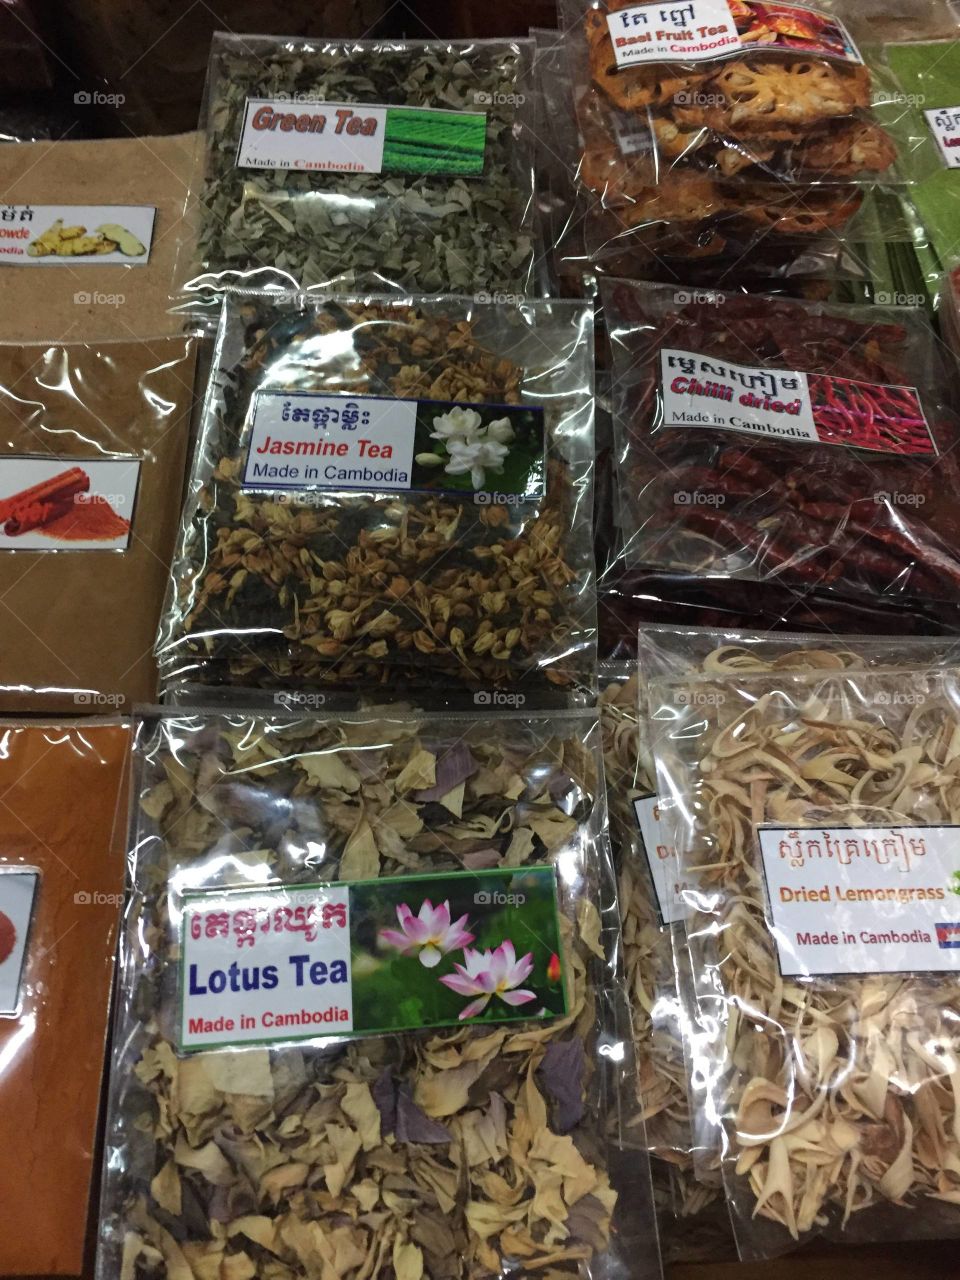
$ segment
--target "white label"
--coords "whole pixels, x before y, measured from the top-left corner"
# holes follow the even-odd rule
[[[426,108],[282,99],[247,99],[236,164],[240,168],[361,173],[401,172],[406,173],[475,175],[483,172],[486,137],[486,113]]]
[[[18,205],[0,205],[0,263],[31,266],[50,265],[146,265],[149,259],[156,210],[154,206]]]
[[[760,827],[758,834],[772,918],[771,926],[784,976],[836,974],[943,972],[960,970],[960,826],[804,829]]]
[[[673,62],[694,63],[729,57],[744,51],[774,52],[781,51],[859,62],[862,58],[843,24],[832,15],[801,5],[738,0],[736,18],[726,0],[688,0],[684,3],[641,4],[606,14],[617,66],[623,68],[651,62]]]
[[[0,869],[0,1017],[15,1017],[20,1010],[22,981],[27,944],[40,873],[35,869],[5,869]]]
[[[362,173],[380,173],[382,166],[387,108],[382,106],[357,106],[341,103],[293,103],[283,100],[247,99],[237,161],[237,167],[295,170],[315,170]]]
[[[664,841],[661,827],[658,798],[653,796],[636,799],[634,803],[636,815],[643,842],[651,878],[654,886],[659,914],[664,925],[669,925],[684,919],[685,911],[682,895],[683,885],[679,876],[679,865],[674,848]]]
[[[738,431],[781,439],[819,441],[811,404],[807,376],[799,371],[762,369],[711,358],[684,350],[662,349],[661,356],[663,423],[665,427],[694,427]],[[718,325],[723,321],[718,303]]]
[[[960,167],[960,107],[932,109],[924,109],[924,116],[947,166],[951,168]]]
[[[353,1029],[353,1013],[348,886],[327,885],[308,888],[282,888],[227,894],[206,894],[184,906],[182,929],[181,1047],[186,1050],[343,1034]]]
[[[408,490],[411,484],[418,401],[370,397],[325,396],[320,394],[259,392],[254,401],[250,440],[243,480],[244,487],[261,489]]]
[[[125,550],[129,544],[140,471],[140,459],[88,459],[32,457],[0,458],[0,551],[11,550],[110,550]]]

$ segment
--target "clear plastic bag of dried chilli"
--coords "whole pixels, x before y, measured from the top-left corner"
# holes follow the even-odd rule
[[[886,601],[922,612],[937,604],[955,605],[960,594],[960,522],[953,496],[960,483],[955,455],[958,419],[938,388],[947,380],[939,346],[925,319],[917,310],[838,306],[720,293],[689,297],[669,288],[610,281],[604,296],[619,396],[616,412],[624,561],[632,567],[765,584],[842,600]]]
[[[199,193],[199,262],[185,259],[177,280],[198,311],[212,310],[225,287],[321,288],[338,291],[397,289],[403,292],[527,292],[533,267],[532,56],[532,41],[320,41],[220,34],[213,37],[206,91],[206,155]]]
[[[270,295],[226,300],[215,356],[222,375],[210,386],[158,652],[164,680],[244,684],[387,683],[402,673],[409,689],[434,684],[438,677],[482,692],[500,686],[560,689],[590,683],[596,634],[591,539],[593,455],[592,312],[589,304],[559,302],[507,307],[452,298],[426,301],[340,300]]]
[[[709,1186],[696,1175],[685,1054],[689,1035],[678,994],[673,935],[677,927],[682,939],[681,908],[668,873],[674,862],[660,836],[653,761],[648,752],[636,663],[611,662],[600,664],[600,717],[612,841],[616,865],[623,933],[623,958],[638,1067],[636,1109],[626,1126],[626,1138],[648,1146],[661,1244],[666,1261],[716,1260],[731,1255],[732,1247],[726,1208],[715,1174]]]
[[[930,646],[842,637],[780,653],[761,675],[740,643],[722,645],[690,675],[650,683],[659,785],[673,797],[668,815],[688,882],[688,939],[701,1013],[718,1027],[705,1073],[711,1082],[710,1106],[722,1129],[724,1179],[741,1257],[770,1257],[817,1235],[856,1241],[958,1236],[960,1228],[954,1089],[959,998],[949,921],[951,894],[956,892],[954,761],[960,725],[957,669],[929,666]]]
[[[155,1280],[210,1270],[278,1280],[309,1274],[340,1280],[469,1280],[515,1273],[591,1277],[659,1277],[647,1165],[618,1151],[619,1099],[634,1087],[617,959],[600,944],[616,932],[616,911],[604,922],[605,807],[596,716],[571,713],[542,718],[363,715],[323,719],[236,714],[150,717],[140,726],[128,904],[121,953],[97,1275]]]

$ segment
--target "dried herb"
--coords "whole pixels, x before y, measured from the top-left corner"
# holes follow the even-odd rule
[[[533,55],[530,41],[449,43],[435,42],[313,42],[215,36],[209,74],[206,172],[201,197],[200,257],[205,273],[189,284],[192,291],[218,282],[211,276],[223,272],[279,274],[287,287],[320,285],[341,290],[394,288],[417,292],[526,291],[532,264],[531,214],[532,178],[524,140],[526,74]],[[487,116],[483,174],[471,178],[435,174],[349,173],[239,168],[236,162],[247,98],[288,100],[294,103],[363,103],[482,112]]]
[[[661,926],[652,881],[633,802],[655,790],[641,723],[636,663],[604,663],[600,675],[600,710],[611,833],[617,862],[619,900],[623,926],[624,962],[638,1064],[638,1095],[631,1126],[635,1140],[646,1141],[654,1159],[652,1167],[661,1237],[668,1258],[720,1257],[730,1248],[725,1209],[717,1186],[701,1183],[694,1168],[695,1142],[689,1104],[683,1037],[688,1018],[678,993],[673,940],[670,928]]]
[[[211,405],[193,482],[197,498],[175,569],[176,590],[159,645],[168,678],[183,664],[197,663],[200,681],[388,681],[400,669],[410,678],[431,683],[439,676],[474,685],[507,684],[539,674],[557,686],[588,670],[594,632],[588,499],[592,467],[591,398],[584,308],[577,304],[537,304],[525,312],[464,304],[308,303],[300,300],[227,302],[221,338],[225,350],[243,344],[222,403]],[[547,444],[545,496],[508,504],[476,504],[471,493],[306,491],[272,492],[240,487],[248,446],[249,409],[254,391],[265,388],[509,405],[543,403]],[[502,354],[522,345],[526,366]]]
[[[546,1276],[579,1275],[612,1255],[611,1220],[617,1197],[607,1174],[608,1069],[614,1058],[597,1053],[606,996],[596,878],[600,772],[592,719],[573,715],[552,720],[483,722],[472,718],[298,720],[166,718],[141,729],[137,859],[126,939],[110,1122],[99,1275],[134,1280],[202,1274],[283,1280],[309,1275],[331,1280],[490,1277],[521,1270]],[[267,880],[296,883],[466,868],[557,865],[569,1015],[551,1022],[458,1030],[176,1056],[177,889]],[[439,800],[417,798],[442,773],[445,757],[466,747],[477,767]],[[561,1124],[549,1104],[558,1057],[580,1072],[578,1117],[567,1099]]]

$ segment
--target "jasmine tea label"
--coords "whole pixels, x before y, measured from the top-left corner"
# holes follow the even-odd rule
[[[409,491],[474,495],[478,501],[537,499],[544,493],[545,473],[543,410],[538,407],[462,403],[263,390],[257,393],[253,402],[242,486],[254,490]]]
[[[237,158],[238,168],[365,173],[390,172],[420,174],[476,175],[483,173],[486,138],[486,113],[379,105],[285,99],[247,99]]]
[[[532,1019],[547,1020],[566,1014],[555,868],[541,867],[231,890],[185,895],[181,916],[180,1047],[185,1052],[219,1047]]]

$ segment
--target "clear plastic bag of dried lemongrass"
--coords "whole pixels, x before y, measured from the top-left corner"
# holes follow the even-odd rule
[[[913,826],[931,843],[960,810],[954,779],[960,728],[960,681],[955,667],[924,664],[953,654],[951,641],[902,642],[843,636],[811,646],[770,672],[736,671],[743,654],[706,659],[711,672],[650,683],[659,787],[672,798],[667,815],[689,883],[687,930],[701,1021],[715,1020],[720,1035],[710,1047],[711,1104],[722,1130],[725,1182],[741,1256],[767,1258],[817,1234],[859,1241],[960,1235],[960,1131],[955,1121],[960,987],[932,923],[922,957],[905,951],[888,903],[948,897],[948,891],[865,890],[849,883],[834,853],[843,828],[880,829],[880,841]],[[782,836],[798,841],[803,827],[816,827],[819,846],[814,930],[789,932],[781,903],[801,900],[769,879],[783,863]],[[849,903],[855,899],[877,913],[874,929],[858,932]],[[809,958],[825,942],[825,958]]]
[[[673,931],[684,933],[671,907],[658,849],[649,852],[643,835],[656,825],[652,756],[648,752],[636,662],[608,662],[599,664],[600,714],[612,842],[617,873],[623,932],[623,954],[638,1066],[636,1106],[626,1132],[650,1151],[661,1246],[667,1261],[717,1259],[733,1251],[726,1206],[715,1175],[711,1186],[697,1180],[685,1061],[686,1012],[678,998]]]
[[[307,1274],[326,1280],[472,1280],[517,1272],[553,1277],[657,1277],[660,1273],[648,1166],[619,1141],[620,1099],[633,1095],[633,1058],[616,952],[601,945],[619,932],[603,883],[610,861],[596,713],[491,717],[381,713],[328,718],[179,712],[150,717],[140,725],[128,903],[123,938],[107,1133],[98,1276],[169,1280],[218,1268],[218,1274],[288,1280]],[[541,975],[540,957],[524,984],[564,999],[565,1015],[530,1019],[517,999],[444,1029],[432,1028],[321,1038],[186,1054],[180,950],[188,944],[184,893],[240,886],[246,891],[350,881],[347,894],[374,883],[378,911],[403,877],[477,878],[539,876],[555,868],[557,951]],[[396,978],[376,949],[387,944],[355,910],[350,898],[353,1017],[360,1018],[359,983]],[[408,984],[443,971],[482,909],[474,905],[469,920],[445,921],[460,936],[431,943],[442,956],[406,954]],[[405,995],[388,1012],[401,1029]],[[230,953],[247,966],[252,950]],[[417,928],[400,920],[409,942]]]
[[[431,688],[439,678],[486,693],[499,686],[553,689],[589,685],[595,662],[596,618],[591,520],[594,476],[592,306],[586,302],[539,302],[511,306],[468,299],[336,299],[277,294],[233,296],[224,304],[215,363],[222,373],[209,390],[157,652],[164,682],[286,685],[388,685],[402,672],[410,688]],[[391,428],[339,429],[337,414],[409,416]],[[377,452],[356,458],[364,436],[392,441],[393,456]],[[280,475],[292,460],[300,465],[300,479]],[[296,415],[326,414],[322,429]],[[258,435],[261,410],[276,429]]]

